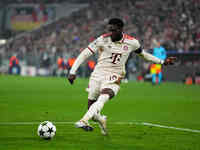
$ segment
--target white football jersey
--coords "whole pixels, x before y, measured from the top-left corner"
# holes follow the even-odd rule
[[[104,34],[91,43],[89,44],[88,48],[91,52],[96,53],[98,52],[98,60],[92,75],[99,74],[99,73],[102,74],[103,72],[112,73],[118,74],[119,76],[124,77],[125,73],[125,65],[130,53],[133,51],[137,50],[140,46],[140,45],[139,41],[132,37],[126,34],[123,34],[123,36],[122,40],[116,42],[112,42],[110,35],[111,34]]]

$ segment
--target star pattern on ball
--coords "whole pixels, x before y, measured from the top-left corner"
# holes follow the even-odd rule
[[[49,128],[47,132],[49,132],[51,134],[53,131],[54,133],[53,128],[52,126],[51,128]]]
[[[45,132],[42,130],[39,131],[40,136],[43,136]]]

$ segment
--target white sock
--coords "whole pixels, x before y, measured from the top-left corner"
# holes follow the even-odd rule
[[[102,115],[99,113],[95,114],[94,115],[92,118],[94,121],[102,120]]]
[[[83,120],[87,122],[89,121],[87,120],[90,120],[95,114],[100,113],[100,112],[102,109],[104,105],[109,99],[109,95],[107,94],[103,94],[101,95],[100,95],[96,102],[92,104],[88,111],[87,112],[83,117],[81,120]]]

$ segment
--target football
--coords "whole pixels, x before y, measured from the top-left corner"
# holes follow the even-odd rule
[[[39,124],[37,132],[38,136],[39,136],[43,139],[45,139],[49,140],[53,138],[55,136],[56,132],[56,127],[52,122],[48,121],[43,121],[45,122],[42,122]]]

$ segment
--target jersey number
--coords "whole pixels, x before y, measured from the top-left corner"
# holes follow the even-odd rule
[[[120,62],[121,56],[121,54],[119,53],[112,53],[112,57],[111,57],[113,65],[114,64],[117,64],[115,63]]]

